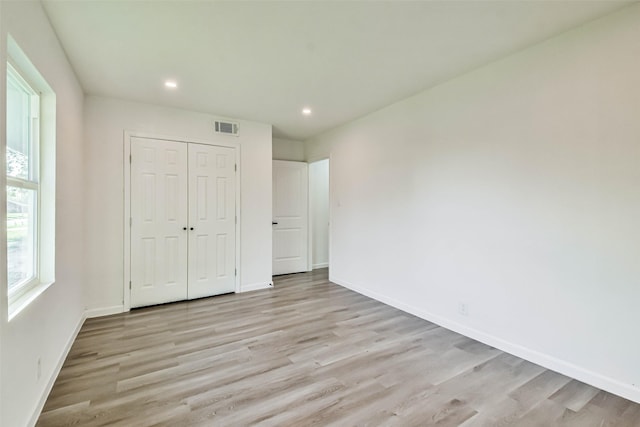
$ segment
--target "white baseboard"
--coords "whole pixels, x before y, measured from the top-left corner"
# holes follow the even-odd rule
[[[241,293],[265,289],[269,289],[273,287],[272,283],[252,283],[254,284],[249,284],[241,285],[241,289],[240,291]]]
[[[313,264],[312,267],[313,270],[323,268],[327,268],[329,265],[328,261],[323,263]]]
[[[86,318],[92,318],[110,315],[114,314],[123,313],[125,308],[121,305],[117,305],[115,306],[106,307],[90,309],[86,310],[85,315],[86,313]]]
[[[598,388],[625,398],[640,404],[640,388],[622,382],[549,355],[505,340],[459,323],[453,320],[434,314],[392,298],[353,284],[335,277],[330,277],[330,281],[344,287],[381,302],[468,337],[508,353]]]
[[[66,343],[60,358],[57,363],[51,376],[48,380],[42,395],[30,420],[28,426],[33,427],[35,426],[43,409],[47,399],[63,366],[64,363],[78,334],[86,319],[86,312],[80,318],[78,323]]]

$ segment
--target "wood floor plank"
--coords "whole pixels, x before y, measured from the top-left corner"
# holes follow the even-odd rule
[[[593,398],[598,394],[600,390],[575,380],[572,380],[550,397],[550,399],[563,406],[575,412],[579,411]]]
[[[189,427],[258,425],[263,426],[495,426],[640,427],[640,405],[566,377],[328,282],[325,269],[307,273],[275,277],[272,289],[137,309],[128,313],[87,320],[80,331],[38,421],[37,427],[64,426]]]

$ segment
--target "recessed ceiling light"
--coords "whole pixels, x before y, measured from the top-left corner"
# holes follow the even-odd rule
[[[302,110],[302,114],[305,115],[311,115],[312,112],[310,108],[303,108]]]
[[[177,88],[177,82],[170,80],[166,80],[164,84],[166,88]]]

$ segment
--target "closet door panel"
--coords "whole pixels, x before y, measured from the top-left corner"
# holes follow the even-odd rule
[[[132,138],[131,145],[131,308],[186,299],[187,295],[187,231],[183,229],[187,226],[187,144],[170,141],[139,138]]]
[[[188,298],[192,299],[235,291],[235,226],[236,222],[235,197],[236,174],[235,169],[235,150],[230,148],[196,144],[189,144],[188,152],[189,178],[189,223]]]

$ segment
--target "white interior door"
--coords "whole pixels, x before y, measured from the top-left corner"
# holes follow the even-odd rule
[[[138,307],[234,292],[236,285],[236,154],[234,148],[182,142],[131,137],[130,196],[130,307]]]
[[[187,244],[188,240],[187,221],[187,145],[177,142],[137,138],[131,138],[131,307],[137,307],[187,299]]]
[[[235,150],[230,148],[197,144],[189,144],[188,152],[189,160],[189,234],[188,295],[189,299],[231,292],[235,292],[235,255],[236,251],[235,232],[236,217],[235,206]]]
[[[308,165],[302,162],[280,161],[273,161],[273,186],[272,191],[273,199],[273,275],[275,275],[308,271]]]

